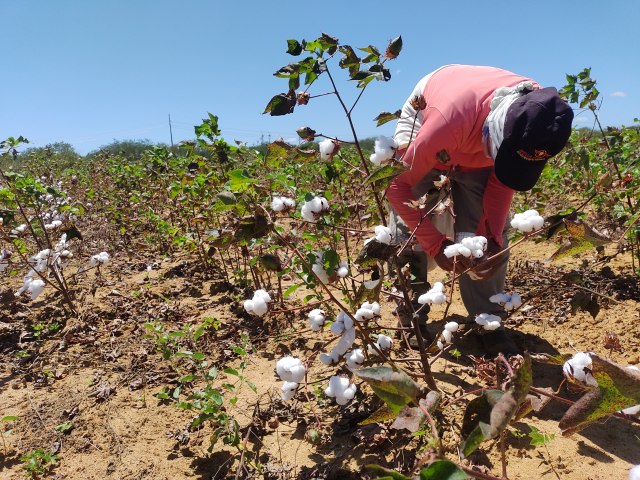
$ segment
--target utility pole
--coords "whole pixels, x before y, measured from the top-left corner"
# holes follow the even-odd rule
[[[171,147],[173,148],[174,146],[172,132],[171,118],[169,113],[168,117],[169,119],[169,127],[170,133]]]

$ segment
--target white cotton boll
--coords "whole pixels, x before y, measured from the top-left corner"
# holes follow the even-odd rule
[[[321,198],[316,196],[310,202],[310,207],[312,212],[316,213],[320,212],[323,208],[322,202]]]
[[[304,380],[306,372],[306,369],[304,365],[300,364],[301,365],[296,365],[290,368],[290,375],[291,381],[298,383],[300,383]]]
[[[337,376],[330,377],[328,386],[325,390],[325,395],[330,397],[334,397],[338,394],[342,394],[348,386],[349,382],[349,379]]]
[[[338,356],[334,354],[334,352],[329,353],[331,354],[327,354],[323,353],[319,355],[319,360],[325,365],[329,366],[337,363],[339,358]]]
[[[293,382],[300,383],[304,378],[306,372],[306,368],[299,359],[291,356],[285,356],[276,362],[276,372],[281,379],[286,382]]]
[[[472,252],[472,256],[475,258],[482,258],[484,255],[484,251],[481,249],[477,249],[473,251]]]
[[[391,235],[391,231],[388,227],[381,225],[377,225],[374,230],[375,234],[375,238],[379,243],[386,244],[390,244],[392,239]]]
[[[574,379],[582,383],[594,386],[597,386],[597,382],[590,372],[592,365],[592,360],[590,354],[583,352],[575,353],[572,358],[566,361],[563,366],[563,372],[566,377]]]
[[[334,152],[336,145],[332,139],[326,139],[318,143],[322,161],[329,159]]]
[[[444,327],[444,330],[451,332],[456,332],[459,328],[459,324],[456,322],[452,321],[447,323],[446,323]]]
[[[336,272],[338,276],[339,277],[343,278],[347,276],[349,272],[348,262],[344,261],[340,262],[339,266]]]
[[[247,299],[246,301],[245,299],[243,306],[245,311],[250,314],[255,314],[254,308],[254,304],[253,300],[249,299]]]
[[[362,322],[363,320],[370,319],[374,317],[374,313],[373,311],[366,308],[361,308],[356,311],[355,318],[358,321]]]
[[[522,213],[515,214],[511,222],[511,226],[516,229],[523,233],[528,233],[538,229],[542,227],[544,223],[544,218],[540,216],[536,210],[528,210]]]
[[[444,349],[444,345],[442,341],[438,339],[436,344],[439,349],[442,350]]]
[[[444,292],[445,288],[443,283],[441,282],[435,282],[430,290],[436,292]]]
[[[345,328],[345,330],[348,330],[353,329],[354,325],[354,320],[345,313],[341,318],[341,322],[342,322]]]
[[[430,303],[434,305],[438,305],[445,304],[447,300],[445,294],[441,292],[435,292],[431,297],[431,301]]]
[[[393,341],[389,336],[383,335],[382,334],[378,336],[377,342],[376,342],[378,346],[383,352],[388,351],[392,348]]]
[[[368,301],[365,301],[361,306],[362,309],[366,309],[371,311],[375,315],[379,315],[380,313],[380,306],[378,302],[369,303]]]
[[[301,211],[301,215],[303,219],[309,222],[315,222],[316,219],[314,214],[311,210],[310,204],[306,203],[302,205]]]
[[[453,335],[451,331],[445,329],[445,330],[442,331],[442,337],[447,344],[450,344],[452,341]]]
[[[345,326],[343,322],[336,321],[331,324],[330,329],[335,335],[340,335],[344,332],[345,328]]]
[[[443,252],[446,257],[449,258],[453,257],[459,254],[459,249],[461,245],[459,244],[453,244],[446,247],[445,246],[444,252]]]
[[[501,321],[503,320],[499,316],[491,314],[482,313],[476,316],[475,320],[477,324],[481,325],[485,330],[495,330],[501,326]]]
[[[374,153],[370,155],[370,162],[377,166],[381,166],[383,162],[387,159],[383,153],[379,152],[374,152]]]
[[[318,278],[322,283],[327,284],[329,283],[329,278],[328,274],[324,268],[322,264],[317,263],[312,266],[312,270]]]
[[[274,197],[272,200],[271,205],[271,209],[275,212],[279,212],[284,211],[285,207],[284,203],[280,197]]]
[[[321,330],[325,322],[326,317],[323,310],[318,309],[314,309],[308,313],[308,316],[312,330],[317,331]]]
[[[333,352],[340,356],[344,355],[351,347],[355,340],[355,328],[351,328],[344,331],[335,347],[333,348]]]
[[[471,257],[471,250],[463,245],[461,245],[458,249],[458,254],[462,255],[462,256],[467,258]]]
[[[509,301],[513,306],[513,308],[517,308],[521,306],[522,304],[522,300],[521,296],[517,293],[513,293]]]
[[[264,316],[267,312],[268,310],[268,306],[266,302],[262,299],[260,298],[254,298],[253,301],[253,312],[256,316],[260,317]]]
[[[27,289],[29,291],[31,298],[31,300],[35,300],[44,290],[45,286],[45,282],[41,279],[37,279],[32,281],[31,281]]]
[[[358,348],[353,350],[346,355],[346,363],[348,367],[353,370],[359,368],[365,360],[364,354],[362,350]]]
[[[503,293],[499,293],[494,295],[493,295],[489,298],[490,302],[499,304],[503,304],[509,301],[510,301],[511,296],[507,294]]]
[[[272,300],[270,296],[266,291],[262,289],[259,289],[255,291],[253,296],[254,300],[256,299],[260,299],[266,303],[268,303],[272,301]]]
[[[346,401],[344,402],[345,404],[349,401],[353,399],[357,390],[357,386],[356,385],[352,383],[345,389],[342,396]]]
[[[286,208],[294,208],[296,204],[294,200],[290,198],[286,197],[280,197],[280,199],[283,203]]]
[[[635,466],[629,470],[629,480],[640,480],[640,465]]]
[[[621,412],[627,415],[634,416],[638,416],[640,413],[640,405],[634,405],[636,406],[629,407],[622,410]]]
[[[281,396],[284,401],[288,401],[292,399],[294,397],[298,387],[298,383],[294,382],[284,382],[284,383],[281,388],[282,391]]]
[[[535,217],[531,218],[531,223],[534,230],[537,230],[541,228],[544,224],[544,218],[540,216]]]

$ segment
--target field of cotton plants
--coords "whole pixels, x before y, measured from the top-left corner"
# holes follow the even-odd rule
[[[511,258],[505,291],[490,298],[508,311],[506,319],[489,313],[468,319],[459,294],[459,277],[489,261],[485,237],[468,237],[444,252],[457,266],[454,274],[437,269],[429,273],[429,290],[419,297],[417,310],[410,300],[413,271],[398,258],[416,242],[395,243],[388,225],[387,185],[404,169],[392,139],[379,137],[370,151],[362,147],[351,113],[368,91],[392,80],[387,66],[401,54],[402,38],[395,38],[383,51],[373,46],[354,48],[325,34],[313,41],[288,40],[277,76],[282,78],[284,92],[265,100],[265,114],[286,115],[334,97],[337,117],[348,124],[354,136],[341,139],[307,126],[298,129],[299,145],[277,140],[259,149],[224,140],[224,119],[209,113],[195,129],[195,140],[171,149],[159,145],[136,157],[105,152],[69,164],[54,153],[24,154],[29,140],[11,136],[0,145],[0,478],[403,479],[640,479],[640,456],[640,222],[638,217],[640,140],[638,126],[605,129],[598,123],[599,93],[588,69],[569,75],[562,93],[575,108],[593,116],[596,129],[575,131],[566,150],[548,165],[538,186],[514,199],[509,244]],[[486,359],[477,334],[505,326],[523,354]],[[449,215],[455,167],[434,183],[435,207],[427,211],[425,197],[411,206],[424,214]],[[396,311],[415,312],[413,326],[402,326]],[[400,112],[382,112],[375,120],[379,125],[397,119]],[[427,333],[420,329],[416,319],[428,313]]]

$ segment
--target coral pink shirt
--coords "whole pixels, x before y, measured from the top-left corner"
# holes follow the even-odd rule
[[[495,90],[501,87],[511,87],[529,79],[498,68],[479,66],[451,65],[436,71],[426,83],[423,93],[427,106],[422,112],[422,122],[414,142],[408,148],[403,160],[411,169],[396,177],[385,193],[395,210],[412,231],[419,223],[422,213],[405,204],[415,198],[411,189],[432,169],[446,170],[455,165],[467,170],[493,167],[493,159],[485,155],[482,139],[482,128],[490,109],[490,104]],[[475,233],[494,240],[502,246],[502,233],[509,211],[514,191],[502,184],[492,172],[488,179],[483,198],[483,213]],[[446,237],[435,228],[428,219],[424,219],[415,233],[417,240],[428,255],[434,256],[439,252]],[[445,164],[440,162],[437,155],[444,150],[451,159]],[[534,81],[534,88],[540,87]]]

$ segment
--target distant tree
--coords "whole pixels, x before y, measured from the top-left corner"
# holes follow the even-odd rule
[[[82,161],[83,157],[75,151],[74,147],[70,144],[65,142],[57,142],[41,147],[31,147],[26,149],[19,154],[16,159],[16,163],[13,167],[17,169],[25,168],[35,172],[51,170],[61,172],[67,169],[75,167]]]
[[[114,155],[119,155],[129,159],[140,159],[146,150],[150,150],[157,146],[167,146],[163,144],[155,144],[147,139],[138,139],[118,140],[114,139],[111,143],[102,146],[98,149],[89,153],[87,157],[94,157],[99,153],[108,153]]]

